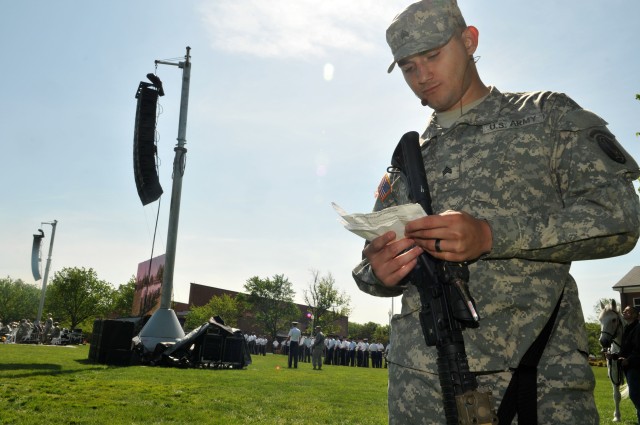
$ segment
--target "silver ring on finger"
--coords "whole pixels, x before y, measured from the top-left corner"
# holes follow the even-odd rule
[[[436,239],[435,242],[435,251],[439,253],[442,252],[440,244],[441,244],[441,239]]]

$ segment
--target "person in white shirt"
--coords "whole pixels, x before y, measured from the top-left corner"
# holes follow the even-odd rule
[[[344,337],[342,341],[341,346],[341,350],[340,355],[341,353],[340,361],[340,365],[347,366],[348,366],[348,356],[349,342],[348,338]]]
[[[294,321],[290,330],[288,334],[289,349],[288,364],[288,368],[291,368],[293,363],[294,368],[297,368],[298,364],[298,349],[301,337],[301,331],[297,328],[298,322]]]
[[[312,352],[311,348],[313,340],[314,339],[310,336],[306,336],[304,343],[303,356],[303,361],[307,363],[311,362],[311,352]]]
[[[330,365],[333,363],[333,359],[335,344],[336,342],[332,335],[329,335],[329,338],[327,338],[327,350],[325,358],[325,364]]]
[[[356,349],[357,345],[355,340],[351,339],[349,343],[348,354],[348,360],[349,366],[354,367],[356,363]]]

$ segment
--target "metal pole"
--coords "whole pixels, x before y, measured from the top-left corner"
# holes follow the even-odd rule
[[[52,225],[52,232],[47,261],[46,263],[45,272],[42,285],[41,296],[36,321],[40,323],[42,316],[45,298],[47,282],[51,263],[52,252],[55,235],[57,220],[55,220],[51,223],[43,223]]]
[[[177,139],[178,143],[174,149],[175,153],[173,168],[173,181],[167,241],[160,308],[163,309],[170,309],[173,289],[173,280],[175,261],[181,196],[182,182],[182,178],[185,170],[186,156],[186,131],[188,104],[191,65],[190,60],[190,47],[186,47],[186,54],[184,62],[180,62],[178,66],[183,69],[182,87],[179,120],[178,135]]]

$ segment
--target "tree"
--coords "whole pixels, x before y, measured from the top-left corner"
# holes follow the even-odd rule
[[[208,321],[211,317],[220,316],[224,321],[227,326],[238,327],[238,322],[242,315],[244,310],[244,303],[236,297],[232,297],[224,293],[222,296],[213,296],[205,306],[191,306],[185,321],[185,329],[189,330],[197,328]]]
[[[313,326],[319,326],[331,333],[333,323],[341,316],[348,316],[351,310],[350,305],[350,297],[345,293],[338,290],[334,279],[330,272],[321,277],[318,271],[312,270],[312,280],[309,284],[308,289],[304,290],[304,299],[310,310],[313,315]]]
[[[90,318],[104,317],[109,311],[110,303],[114,290],[111,285],[104,281],[99,280],[96,273],[93,269],[77,268],[64,268],[60,271],[55,273],[50,286],[48,286],[45,300],[47,309],[62,321],[68,322],[71,329]]]
[[[132,276],[128,282],[119,286],[113,293],[113,298],[111,303],[110,312],[117,317],[127,317],[132,315],[133,303],[136,285],[136,277]]]
[[[587,333],[588,341],[589,353],[598,356],[600,356],[602,352],[602,347],[599,341],[601,327],[599,323],[585,323],[585,328]]]
[[[279,329],[287,329],[288,322],[298,317],[300,313],[293,302],[293,298],[295,293],[292,287],[292,283],[283,275],[274,275],[272,279],[268,278],[264,279],[255,276],[247,280],[244,287],[247,292],[246,301],[250,306],[255,315],[255,321],[262,326],[266,333],[270,335],[271,339],[275,339]]]
[[[0,278],[0,322],[7,323],[14,321],[19,321],[24,318],[35,319],[38,311],[41,289],[33,285],[25,283],[20,279],[14,280],[8,276],[5,278]]]
[[[352,323],[349,325],[350,331],[349,333],[352,338],[357,339],[367,339],[370,341],[376,338],[376,332],[380,326],[376,323],[372,322],[368,322],[364,324],[360,324]]]
[[[390,338],[390,327],[387,323],[387,325],[379,325],[376,329],[372,337],[374,341],[380,342],[384,344],[385,346],[388,345]]]

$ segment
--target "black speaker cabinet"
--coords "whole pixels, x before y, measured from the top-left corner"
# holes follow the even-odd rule
[[[136,96],[138,100],[136,112],[133,155],[135,183],[141,201],[143,205],[153,202],[159,198],[163,192],[156,169],[156,146],[155,142],[156,114],[158,95],[158,91],[149,84],[141,82]]]
[[[98,361],[98,353],[101,339],[102,335],[102,326],[103,320],[99,319],[94,321],[88,356],[89,360],[96,362]]]
[[[203,339],[200,349],[200,362],[217,362],[221,361],[224,344],[224,339],[221,335],[211,334],[206,334]]]
[[[134,327],[134,323],[129,321],[109,320],[101,320],[101,331],[97,339],[97,344],[95,354],[93,360],[99,363],[107,363],[107,358],[112,350],[131,350]],[[91,340],[94,341],[96,338],[95,333]],[[94,330],[97,324],[94,321]],[[91,346],[90,351],[91,354]]]
[[[244,340],[243,336],[227,336],[225,340],[223,355],[222,361],[226,363],[234,363],[241,364],[243,360],[243,352],[242,352]]]

